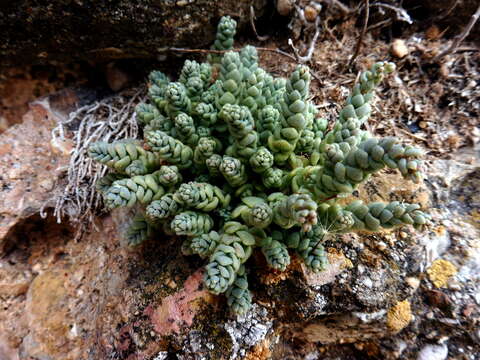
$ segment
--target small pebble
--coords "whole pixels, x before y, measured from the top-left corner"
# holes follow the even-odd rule
[[[114,63],[109,63],[106,68],[105,73],[106,79],[109,86],[112,91],[117,92],[125,88],[130,84],[131,80],[130,76],[126,72],[121,69]]]
[[[373,281],[369,278],[367,278],[363,281],[363,285],[368,288],[372,288],[374,284],[373,285]]]
[[[32,266],[32,271],[36,273],[40,273],[42,266],[40,263],[36,263],[36,264]]]
[[[419,287],[420,283],[420,279],[419,279],[415,277],[408,277],[406,280],[407,284],[413,289],[417,289]]]
[[[294,6],[294,1],[292,0],[279,0],[277,1],[277,5],[276,7],[279,14],[283,16],[286,16],[293,10]]]
[[[177,285],[175,281],[171,279],[169,279],[166,283],[166,284],[169,288],[174,289],[178,286]]]
[[[360,263],[357,267],[357,270],[359,274],[363,274],[365,270],[365,266],[361,264]]]
[[[391,49],[392,55],[398,58],[402,58],[408,55],[409,51],[407,46],[404,40],[400,39],[395,39],[392,44]]]
[[[406,232],[402,231],[400,232],[400,236],[402,239],[406,239],[408,235]]]
[[[448,283],[448,288],[454,291],[461,291],[462,287],[461,286],[458,282],[453,282],[449,284]]]
[[[428,124],[428,123],[424,121],[420,121],[419,123],[419,127],[423,129],[427,128]]]
[[[387,247],[387,244],[385,242],[381,241],[377,243],[377,246],[380,251],[384,251]]]
[[[309,5],[305,7],[304,11],[305,19],[310,22],[314,22],[316,19],[318,15],[318,13],[316,9],[312,6]]]
[[[354,345],[357,350],[361,350],[360,351],[364,349],[364,344],[362,343],[355,343]]]
[[[427,39],[430,40],[434,40],[438,39],[441,35],[440,29],[435,25],[432,25],[427,29],[425,34]]]

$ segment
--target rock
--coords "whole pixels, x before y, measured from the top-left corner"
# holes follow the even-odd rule
[[[106,78],[108,85],[112,91],[117,92],[121,90],[126,88],[132,81],[131,77],[114,63],[109,63],[106,68],[105,73]]]
[[[421,11],[423,15],[418,16],[417,21],[421,22],[430,18],[431,15],[435,16],[435,25],[446,31],[446,36],[452,37],[461,33],[464,29],[470,18],[475,12],[478,6],[478,0],[464,0],[460,2],[453,0],[446,0],[442,1],[434,0],[426,0],[421,3]],[[478,41],[478,36],[480,33],[480,24],[478,21],[473,27],[470,33],[469,39],[473,41]],[[417,2],[413,0],[408,0],[403,5],[409,12],[413,10],[412,8],[418,6]]]
[[[265,340],[254,346],[252,350],[245,356],[245,360],[263,360],[270,359],[272,354],[269,348],[270,344],[271,346],[270,342]]]
[[[321,272],[316,273],[308,269],[302,261],[301,265],[302,271],[308,285],[313,286],[319,286],[330,283],[334,281],[337,275],[344,271],[353,266],[351,261],[342,254],[331,251],[327,255],[329,262],[325,270]]]
[[[57,118],[47,100],[40,102],[32,103],[30,111],[23,117],[23,123],[12,127],[0,136],[0,196],[1,200],[0,205],[0,253],[4,250],[8,234],[17,223],[39,212],[42,207],[47,207],[52,205],[54,189],[55,185],[61,186],[59,179],[69,161],[68,154],[55,152],[50,144],[51,136],[51,131],[56,124]]]
[[[419,279],[415,277],[410,277],[406,279],[406,282],[412,289],[417,290],[420,284],[420,279]]]
[[[395,290],[395,288],[401,280],[389,267],[379,269],[371,268],[364,274],[363,274],[356,279],[353,285],[353,292],[358,301],[365,306],[380,308],[388,306],[390,296]]]
[[[16,268],[36,269],[40,272],[29,285],[26,297],[21,295],[10,302],[9,307],[0,309],[0,332],[6,335],[19,351],[21,359],[35,358],[49,360],[73,360],[87,358],[87,353],[94,353],[93,358],[105,358],[101,354],[108,351],[109,344],[114,344],[116,336],[123,336],[124,332],[119,332],[123,319],[127,319],[135,312],[128,310],[132,303],[132,294],[123,290],[128,274],[126,270],[127,254],[118,241],[118,234],[112,218],[107,217],[98,231],[83,237],[81,243],[71,241],[67,243],[62,236],[72,239],[72,233],[66,225],[59,224],[51,217],[43,226],[41,219],[30,219],[29,223],[39,230],[28,231],[22,240],[25,244],[15,244],[6,257],[5,261],[17,261]],[[136,258],[131,254],[127,256],[131,261]],[[120,342],[115,347],[121,348]]]
[[[409,53],[408,47],[403,39],[395,39],[392,43],[391,47],[391,51],[393,56],[398,58],[402,58],[408,55]]]
[[[16,66],[20,63],[45,63],[52,60],[69,62],[77,60],[98,61],[105,62],[121,58],[155,58],[158,54],[157,49],[168,47],[182,47],[201,48],[212,42],[214,38],[216,25],[220,16],[227,14],[234,16],[242,25],[248,23],[251,2],[233,1],[229,0],[220,2],[209,0],[179,1],[135,2],[124,0],[99,4],[88,1],[72,1],[55,0],[44,6],[29,0],[18,4],[6,4],[0,6],[2,18],[10,20],[1,22],[0,31],[3,36],[3,45],[0,51],[0,66]],[[258,17],[262,14],[266,0],[256,0],[252,4]],[[18,29],[22,29],[22,36],[18,36]]]
[[[453,305],[452,301],[447,294],[441,291],[437,290],[427,290],[426,293],[428,301],[430,305],[438,308],[444,310],[449,310],[452,306]]]
[[[360,318],[353,315],[344,314],[342,315],[332,315],[325,318],[320,322],[312,322],[303,326],[295,335],[301,339],[310,342],[320,342],[323,344],[348,343],[352,343],[378,337],[385,333],[387,329],[385,325],[376,321],[372,323],[364,323]]]
[[[247,349],[258,344],[263,341],[271,330],[274,322],[268,318],[266,309],[258,305],[254,304],[249,312],[239,318],[235,321],[227,322],[225,325],[225,329],[231,338],[233,345],[231,350],[230,359],[243,358],[246,354]]]
[[[68,291],[65,285],[66,277],[66,270],[49,271],[37,276],[30,287],[27,297],[25,309],[26,319],[29,330],[29,335],[23,339],[21,353],[23,357],[35,357],[47,359],[57,359],[62,357],[66,360],[78,359],[80,355],[78,343],[81,339],[73,339],[76,334],[72,332],[75,321],[70,315],[68,306]]]
[[[14,349],[11,348],[8,343],[4,340],[2,336],[0,336],[0,359],[9,360],[19,360],[18,352]]]
[[[161,305],[157,308],[147,307],[143,313],[150,317],[153,326],[155,330],[159,335],[164,336],[173,333],[179,333],[182,326],[191,326],[194,318],[199,309],[202,301],[210,301],[212,295],[205,290],[199,290],[202,284],[203,278],[203,270],[198,270],[187,279],[184,284],[184,288],[178,292],[163,299]]]
[[[19,266],[15,267],[7,262],[0,260],[0,298],[6,299],[7,298],[13,298],[26,293],[29,287],[31,280],[31,274],[29,270],[23,269]]]
[[[278,0],[276,4],[276,8],[279,14],[283,16],[285,16],[289,15],[292,11],[294,7],[294,0]]]
[[[448,348],[446,344],[443,344],[439,345],[427,345],[422,348],[418,355],[417,360],[444,360],[447,358],[448,354]]]
[[[85,70],[81,70],[79,64],[72,64],[68,66],[58,65],[47,65],[42,67],[28,66],[17,66],[1,71],[0,84],[0,133],[4,131],[13,124],[21,123],[23,117],[29,110],[29,104],[38,98],[43,97],[65,88],[65,86],[76,86],[86,82],[86,76]]]

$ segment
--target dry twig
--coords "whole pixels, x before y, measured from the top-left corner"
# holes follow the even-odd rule
[[[469,22],[462,32],[457,36],[448,48],[436,56],[433,60],[436,61],[447,55],[456,51],[460,44],[468,35],[480,16],[480,4],[476,11],[471,17]]]
[[[356,45],[354,53],[350,59],[349,63],[348,63],[347,67],[350,68],[353,63],[358,55],[361,48],[362,42],[366,32],[368,24],[369,14],[369,0],[365,0],[365,14],[363,27],[362,29]]]
[[[378,3],[373,3],[372,6],[374,6],[382,8],[386,8],[391,10],[395,12],[397,19],[397,20],[406,22],[410,24],[414,23],[413,22],[410,16],[405,9],[391,5],[392,4]]]
[[[311,60],[315,46],[317,40],[320,32],[320,19],[318,16],[315,21],[315,33],[312,39],[306,54],[305,56],[301,56],[299,53],[298,49],[294,46],[292,39],[288,39],[288,43],[292,49],[295,55],[297,61],[301,63],[305,63]]]
[[[80,224],[75,238],[78,239],[93,223],[94,218],[102,203],[100,195],[95,189],[95,182],[106,173],[106,167],[95,164],[87,155],[87,149],[92,142],[101,140],[105,141],[129,138],[136,138],[139,133],[134,111],[135,105],[142,100],[142,94],[146,91],[140,87],[132,97],[130,92],[124,96],[119,95],[102,100],[98,102],[81,107],[69,115],[68,119],[60,122],[52,131],[52,142],[65,141],[67,129],[74,124],[78,124],[78,129],[73,132],[74,149],[72,151],[67,172],[67,184],[63,191],[56,199],[54,215],[59,223],[66,215],[71,221]],[[45,216],[43,208],[40,215]]]
[[[323,0],[328,4],[337,7],[343,14],[344,15],[350,14],[352,11],[350,8],[338,0]]]
[[[161,52],[166,52],[170,51],[173,52],[196,53],[202,53],[206,54],[211,53],[223,54],[229,51],[240,51],[242,49],[236,48],[229,50],[221,50],[199,49],[194,49],[178,48],[173,47],[169,48],[162,48],[157,50]],[[259,51],[272,52],[288,58],[294,62],[299,63],[298,59],[295,56],[277,48],[254,47]],[[320,82],[322,82],[321,78],[314,72],[310,70],[311,75]]]
[[[261,36],[258,34],[256,29],[255,22],[256,17],[255,14],[254,8],[251,4],[250,9],[250,20],[251,26],[255,34],[255,35],[259,41],[265,41],[269,39],[269,35]]]

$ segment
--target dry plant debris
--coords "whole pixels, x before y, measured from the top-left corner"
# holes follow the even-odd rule
[[[134,112],[135,106],[142,100],[146,90],[142,88],[125,91],[119,94],[82,107],[71,113],[66,121],[60,122],[52,131],[52,142],[61,143],[71,136],[75,145],[71,153],[70,162],[66,174],[68,182],[62,194],[57,197],[54,212],[58,222],[65,218],[78,225],[77,238],[94,224],[94,218],[98,213],[102,206],[101,198],[95,190],[95,183],[106,171],[86,156],[86,151],[90,144],[101,139],[117,140],[138,135],[138,128]]]

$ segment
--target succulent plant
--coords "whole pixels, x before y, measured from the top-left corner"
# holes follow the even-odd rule
[[[160,72],[154,70],[149,77],[149,104],[137,105],[137,121],[144,131],[144,140],[130,139],[110,144],[103,142],[91,144],[89,156],[110,168],[111,172],[96,184],[108,208],[138,205],[145,207],[145,212],[135,217],[126,237],[133,246],[161,231],[183,237],[182,253],[208,258],[204,281],[206,288],[214,294],[226,293],[231,310],[239,315],[248,311],[252,298],[247,282],[248,260],[255,248],[259,248],[272,270],[283,271],[290,265],[290,252],[295,252],[312,271],[323,271],[328,263],[323,245],[326,239],[350,231],[372,231],[408,224],[420,229],[430,218],[417,205],[398,202],[365,204],[357,200],[341,206],[337,198],[351,192],[371,174],[385,168],[398,169],[403,177],[416,182],[420,181],[421,150],[403,145],[395,138],[375,138],[361,127],[371,114],[374,91],[385,75],[394,71],[394,64],[379,61],[360,76],[331,130],[325,119],[318,117],[316,107],[309,99],[310,70],[305,66],[298,66],[287,79],[275,78],[259,67],[256,48],[248,46],[238,52],[215,53],[209,56],[210,65],[187,60],[176,83]],[[214,50],[232,50],[236,24],[230,17],[223,17],[219,25]],[[217,68],[218,79],[214,82],[212,65]]]

